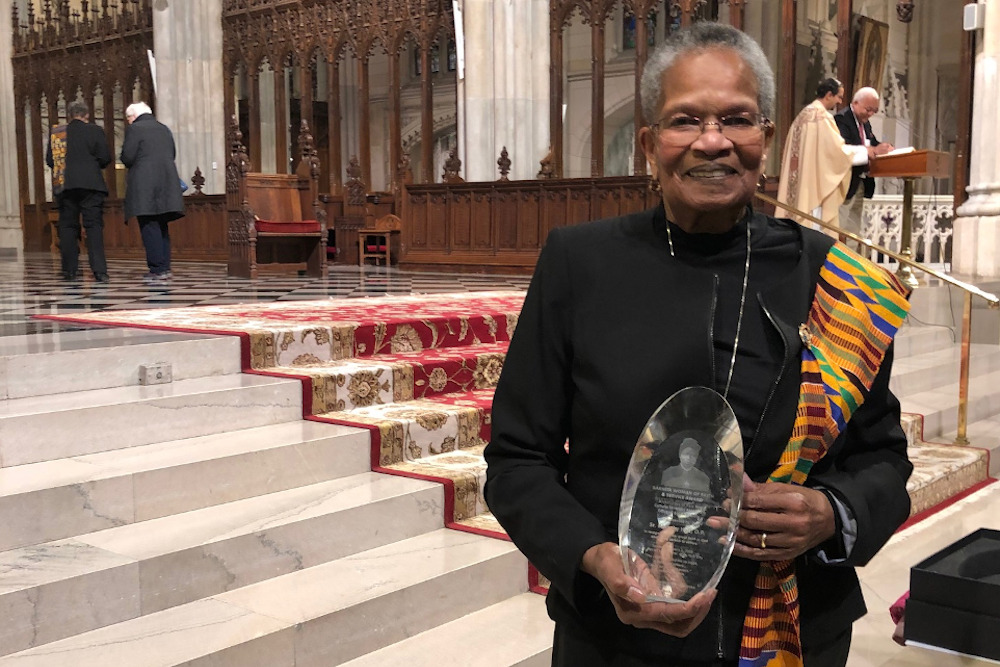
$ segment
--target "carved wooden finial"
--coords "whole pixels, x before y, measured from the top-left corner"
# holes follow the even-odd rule
[[[300,123],[300,131],[298,137],[298,144],[300,152],[300,156],[304,159],[313,154],[313,137],[310,132],[308,121],[306,119],[302,119]]]
[[[308,164],[311,177],[318,178],[320,170],[320,162],[317,152],[315,148],[313,135],[311,134],[307,120],[302,119],[300,123],[300,132],[298,138],[298,142],[301,164]]]
[[[443,176],[443,182],[447,183],[456,182],[464,182],[459,174],[461,169],[462,161],[457,155],[457,148],[452,148],[449,153],[449,157],[445,160]]]
[[[499,169],[500,175],[499,181],[509,181],[508,175],[510,171],[511,163],[508,152],[505,146],[504,146],[497,161]]]
[[[195,191],[192,195],[204,195],[203,190],[206,181],[199,166],[197,166],[191,179],[191,183]]]
[[[355,155],[350,158],[346,171],[348,179],[344,186],[346,195],[345,199],[345,203],[350,206],[364,206],[366,202],[366,187],[361,178],[362,171],[358,157]]]
[[[536,177],[539,179],[551,179],[555,178],[555,174],[553,165],[554,157],[553,147],[550,145],[547,153],[540,161],[540,169]]]
[[[403,152],[401,155],[399,164],[397,167],[397,180],[399,183],[408,185],[413,183],[413,176],[410,156],[408,152]]]
[[[349,180],[360,179],[361,173],[361,169],[358,157],[356,155],[350,157],[346,172]]]
[[[241,153],[246,154],[246,149],[242,143],[243,136],[239,126],[238,118],[235,114],[231,116],[228,135],[229,135],[230,151],[230,155],[237,155]]]

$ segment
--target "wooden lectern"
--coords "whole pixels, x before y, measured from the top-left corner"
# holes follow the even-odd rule
[[[930,150],[918,150],[901,154],[880,156],[869,163],[869,174],[874,177],[893,177],[902,178],[904,182],[903,219],[900,255],[912,259],[912,220],[914,185],[915,179],[923,177],[944,178],[951,176],[951,154],[943,152]],[[910,266],[901,262],[896,274],[901,281],[912,288],[917,287],[919,283]]]

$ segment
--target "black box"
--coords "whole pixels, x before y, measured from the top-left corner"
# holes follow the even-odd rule
[[[973,655],[1000,660],[1000,531],[981,529],[956,542],[911,568],[910,595],[906,605],[904,631],[905,639]]]

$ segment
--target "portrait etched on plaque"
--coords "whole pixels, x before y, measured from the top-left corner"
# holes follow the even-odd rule
[[[664,402],[650,418],[635,447],[626,477],[619,517],[619,542],[626,571],[640,583],[649,601],[683,601],[716,585],[731,555],[738,511],[742,495],[742,438],[732,409],[721,395],[706,387],[690,387],[676,393]]]

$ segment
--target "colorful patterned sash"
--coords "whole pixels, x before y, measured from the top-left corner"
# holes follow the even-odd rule
[[[821,269],[808,321],[799,328],[804,344],[801,357],[801,391],[792,437],[768,481],[798,484],[804,483],[813,465],[822,458],[844,428],[853,413],[865,400],[889,345],[907,313],[909,290],[893,276],[836,243],[831,249]],[[802,667],[798,594],[794,560],[761,563],[755,582],[755,588],[744,623],[739,667]]]
[[[67,125],[63,124],[52,127],[50,134],[50,148],[53,160],[52,175],[52,190],[54,195],[60,195],[64,188],[67,145]]]

